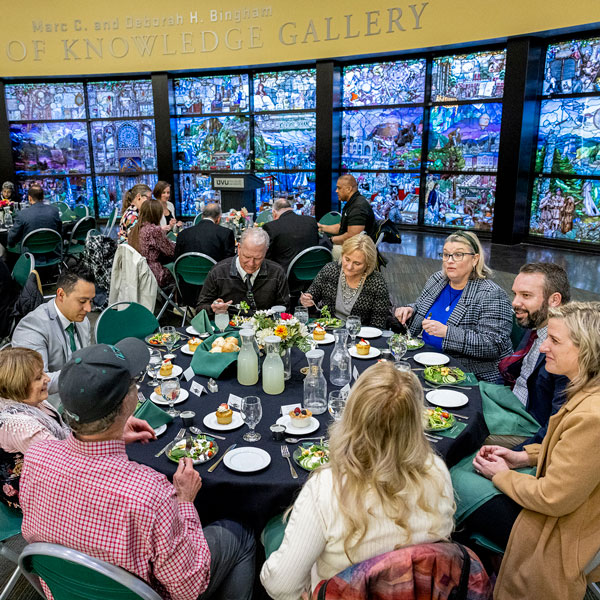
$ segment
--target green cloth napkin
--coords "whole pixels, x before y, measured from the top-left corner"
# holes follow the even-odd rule
[[[529,437],[533,435],[540,429],[540,425],[533,416],[528,413],[520,401],[508,387],[481,381],[479,384],[484,418],[490,434],[499,435],[515,435]]]
[[[149,400],[148,400],[136,409],[133,416],[147,421],[152,428],[156,429],[161,426],[170,423],[174,418],[164,411]]]
[[[283,519],[283,514],[279,514],[269,520],[262,532],[260,538],[265,550],[265,557],[267,558],[280,547],[284,537],[286,525],[286,523]]]
[[[205,309],[203,309],[192,319],[191,324],[194,328],[199,334],[204,333],[208,333],[213,334],[214,330],[211,324]]]
[[[441,430],[430,432],[431,433],[453,439],[456,439],[462,432],[466,428],[467,424],[463,422],[456,420],[454,425],[450,428],[445,430]]]
[[[195,352],[192,359],[191,366],[195,374],[214,378],[218,378],[228,366],[237,360],[238,356],[238,352],[224,353],[210,353],[209,351],[212,347],[212,342],[219,337],[234,337],[239,340],[239,334],[235,331],[231,331],[212,335],[206,339],[198,348]]]

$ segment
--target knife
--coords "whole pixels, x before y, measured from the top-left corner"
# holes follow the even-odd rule
[[[228,452],[234,449],[237,445],[238,444],[233,444],[224,452],[220,459],[211,466],[208,470],[208,472],[213,472],[223,459]]]

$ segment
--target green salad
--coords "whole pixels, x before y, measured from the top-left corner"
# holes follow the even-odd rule
[[[424,346],[424,342],[421,339],[409,337],[406,340],[407,349],[410,350],[418,349]]]
[[[447,384],[460,383],[466,379],[465,373],[460,369],[456,367],[438,366],[430,366],[424,369],[424,378],[431,383],[440,384]]]
[[[343,322],[338,318],[332,317],[329,309],[327,305],[324,305],[320,310],[320,317],[314,321],[324,328],[339,328],[343,326]]]
[[[452,427],[455,423],[455,416],[440,407],[436,407],[435,409],[429,408],[425,410],[425,416],[426,420],[425,427],[427,431],[443,430]]]
[[[329,448],[326,446],[318,444],[313,444],[308,447],[305,446],[298,448],[299,454],[297,458],[298,464],[308,471],[311,471],[328,462],[329,462]]]
[[[218,448],[212,438],[210,440],[205,436],[199,436],[195,438],[191,438],[191,448],[186,448],[187,439],[185,438],[175,444],[168,453],[169,458],[177,463],[180,458],[187,457],[192,458],[196,462],[205,462],[211,459],[217,452]]]

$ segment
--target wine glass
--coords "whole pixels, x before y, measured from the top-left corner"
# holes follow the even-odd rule
[[[250,431],[243,435],[243,439],[248,442],[255,442],[261,439],[261,435],[254,431],[255,426],[259,423],[262,417],[262,407],[260,398],[256,396],[247,396],[242,399],[240,412],[243,420],[249,427]]]
[[[161,333],[163,336],[163,343],[167,349],[168,353],[171,353],[173,347],[178,339],[178,335],[175,327],[171,326],[165,326],[161,328]]]
[[[169,410],[165,411],[171,416],[174,417],[179,416],[180,412],[174,408],[174,403],[178,400],[180,393],[180,383],[179,378],[175,377],[164,379],[161,383],[161,395],[169,403]]]
[[[406,340],[404,336],[400,334],[393,334],[388,340],[388,344],[389,348],[393,355],[395,360],[398,361],[406,354],[407,350],[407,345]]]
[[[147,367],[147,374],[153,379],[149,383],[150,386],[155,387],[160,384],[158,383],[157,378],[162,361],[162,355],[158,350],[154,349],[150,349],[150,354],[149,361]]]
[[[225,313],[215,313],[215,324],[221,332],[224,332],[228,325],[230,320],[229,315],[226,311]]]
[[[329,393],[328,402],[328,408],[329,412],[335,421],[340,419],[344,410],[347,398],[347,394],[341,390],[334,390]]]
[[[361,320],[359,316],[349,316],[346,321],[346,328],[348,332],[351,339],[350,347],[355,345],[355,339],[361,329]]]
[[[294,315],[297,320],[301,323],[307,325],[309,318],[309,316],[308,307],[299,306],[295,308]]]

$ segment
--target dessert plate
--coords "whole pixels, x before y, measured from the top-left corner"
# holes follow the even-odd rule
[[[226,453],[223,458],[225,466],[234,471],[245,473],[255,472],[265,468],[271,463],[271,457],[266,451],[256,447],[240,447]]]
[[[426,396],[427,401],[433,405],[442,407],[443,408],[455,408],[465,406],[468,402],[468,397],[463,393],[452,390],[443,390],[441,389],[428,392]]]
[[[349,349],[349,353],[352,357],[360,359],[371,359],[376,357],[380,355],[381,351],[377,348],[371,346],[368,354],[364,355],[358,354],[355,346],[351,346]]]
[[[425,366],[434,366],[446,364],[450,361],[450,358],[444,354],[432,352],[424,352],[413,355],[413,357],[416,362]]]
[[[189,346],[187,343],[180,348],[180,349],[183,354],[189,355],[193,355],[195,351],[190,350]]]
[[[167,379],[173,377],[178,377],[183,371],[182,367],[181,367],[177,365],[173,365],[173,369],[170,375],[162,375],[158,374],[157,377],[159,379]]]
[[[149,399],[153,402],[158,405],[168,406],[170,404],[163,397],[154,392],[153,391]],[[189,392],[184,389],[180,389],[180,393],[178,399],[172,403],[174,404],[178,404],[185,401],[189,396]]]
[[[157,437],[161,435],[165,432],[167,428],[167,424],[164,424],[158,427],[159,428],[154,429],[154,432]]]
[[[326,345],[334,342],[335,338],[332,334],[328,333],[326,333],[324,339],[322,340],[317,340],[313,338],[314,342],[319,345]]]
[[[237,429],[242,426],[244,422],[239,412],[233,410],[232,418],[232,422],[229,424],[219,424],[216,415],[214,411],[206,415],[203,420],[203,424],[207,427],[214,430],[223,431],[227,431]]]
[[[291,419],[289,415],[285,415],[277,419],[276,423],[282,425],[286,428],[286,433],[302,436],[315,431],[319,428],[320,424],[318,420],[311,416],[308,426],[300,428],[292,425]]]
[[[373,327],[368,327],[366,326],[361,328],[357,336],[359,338],[370,339],[379,337],[382,335],[382,331],[380,329]]]

